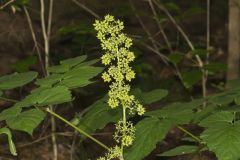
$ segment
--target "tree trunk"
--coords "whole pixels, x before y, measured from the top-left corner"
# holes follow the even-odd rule
[[[228,61],[227,81],[239,78],[239,74],[240,48],[240,8],[238,4],[237,5],[237,0],[229,0],[229,25],[228,30],[229,28],[228,45]]]

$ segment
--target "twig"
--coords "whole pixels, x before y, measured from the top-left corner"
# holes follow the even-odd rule
[[[202,142],[202,140],[196,136],[192,134],[192,133],[180,126],[177,126],[178,130],[179,129],[190,136],[194,139],[201,144]]]
[[[153,1],[157,7],[161,10],[167,15],[170,20],[174,25],[183,37],[192,51],[195,50],[194,46],[186,34],[183,30],[178,24],[176,21],[166,8],[155,0],[153,0]],[[195,57],[198,63],[199,69],[201,70],[202,74],[202,91],[203,97],[206,97],[206,85],[205,74],[205,70],[203,68],[204,64],[200,57],[197,55],[195,55]]]
[[[39,61],[40,64],[42,69],[43,74],[46,75],[46,73],[44,67],[43,61],[41,55],[40,48],[39,50],[38,44],[35,33],[33,27],[32,23],[31,18],[27,9],[24,5],[23,7],[24,11],[26,16],[29,27],[32,37],[34,44],[34,46],[36,49]]]
[[[4,9],[4,8],[15,1],[16,0],[11,0],[7,2],[1,6],[0,5],[0,9]]]
[[[150,32],[145,25],[140,17],[136,12],[135,9],[136,11],[136,9],[132,1],[133,0],[129,0],[131,7],[135,14],[135,15],[143,29],[147,35],[153,46],[153,47],[154,48],[150,47],[147,48],[151,48],[152,51],[158,55],[159,55],[159,56],[166,65],[168,65],[168,61],[166,57],[167,56],[165,56],[161,53],[158,51],[158,48],[156,43],[155,42],[155,41],[152,36]]]
[[[10,102],[17,103],[19,101],[16,100],[3,97],[0,97],[0,100],[2,100],[6,102]]]
[[[51,31],[52,22],[53,8],[53,4],[54,0],[50,0],[49,5],[49,9],[48,22],[47,31],[48,41],[50,41]]]
[[[73,128],[81,134],[87,137],[95,142],[107,150],[109,150],[109,147],[108,147],[104,144],[90,135],[86,132],[76,126],[64,118],[54,112],[47,108],[46,111],[52,115],[59,119]]]
[[[49,22],[50,21],[52,20],[52,8],[49,8],[49,12],[48,21],[48,27],[46,31],[45,17],[44,14],[45,13],[45,9],[44,0],[40,0],[41,10],[41,20],[42,32],[44,40],[45,59],[45,67],[47,77],[49,74],[48,70],[49,66],[49,41],[50,37],[49,38],[48,33],[50,36],[51,27],[51,22]],[[52,135],[51,137],[53,145],[53,160],[57,160],[58,158],[58,151],[56,137],[55,133],[56,131],[56,124],[55,119],[52,115],[51,118],[51,127]],[[53,7],[53,0],[50,1],[50,6],[48,7]],[[49,110],[53,111],[53,106],[49,106]]]
[[[73,4],[74,3],[89,13],[93,16],[98,19],[101,19],[101,17],[96,13],[92,10],[84,5],[78,1],[76,0],[72,0]]]
[[[157,19],[157,13],[152,2],[152,0],[148,0],[148,2],[152,11],[153,15],[154,15],[154,19],[155,19],[159,29],[165,41],[165,42],[167,45],[170,51],[172,52],[172,48],[167,36],[163,29],[161,24]]]

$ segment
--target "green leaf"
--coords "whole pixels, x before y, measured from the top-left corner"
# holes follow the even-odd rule
[[[17,116],[13,118],[7,119],[6,122],[8,126],[12,129],[23,131],[29,133],[31,136],[33,132],[33,131],[41,122],[44,119],[45,113],[38,109],[30,109],[32,110],[25,111],[20,114]]]
[[[225,71],[227,70],[227,66],[223,63],[215,62],[211,62],[211,63],[204,66],[204,69],[208,70],[209,72],[214,74],[215,73]]]
[[[163,140],[168,132],[172,126],[172,122],[168,120],[161,120],[155,117],[150,117],[152,118],[146,118],[142,120],[135,126],[136,128],[136,132],[134,141],[132,146],[126,150],[125,154],[124,156],[126,160],[142,160],[146,156],[155,148],[157,143]]]
[[[240,95],[239,95],[234,98],[234,102],[238,105],[240,105]]]
[[[15,105],[11,107],[2,111],[0,114],[0,121],[8,119],[16,116],[20,114],[22,110],[22,108],[20,106],[16,105]]]
[[[175,156],[187,154],[193,153],[197,151],[198,150],[198,146],[186,145],[182,145],[184,146],[179,146],[170,150],[167,151],[163,153],[156,155],[158,156],[162,156],[166,157]]]
[[[194,114],[193,109],[201,105],[202,105],[203,101],[202,99],[198,99],[200,100],[196,100],[186,103],[174,103],[167,106],[161,109],[156,110],[145,113],[146,116],[148,116],[162,118],[167,119],[171,121],[172,121],[172,123],[176,125],[177,124],[184,124],[188,123],[194,118]]]
[[[50,67],[49,66],[48,71],[51,73],[64,73],[70,70],[70,67],[67,65],[58,65]]]
[[[16,104],[22,107],[37,106],[44,106],[60,104],[71,101],[72,100],[72,96],[70,91],[67,87],[61,86],[56,86],[58,87],[48,88],[40,88],[35,91],[34,91],[28,96],[25,99],[18,103]]]
[[[80,67],[77,67],[70,71],[65,73],[62,80],[58,85],[63,85],[68,87],[72,89],[74,88],[83,87],[89,84],[94,83],[88,80],[96,76],[101,72],[102,72],[103,68],[99,67],[84,66]]]
[[[231,123],[232,123],[232,122],[234,115],[232,112],[226,111],[222,111],[218,112],[202,120],[199,125],[203,126],[204,127],[214,127],[214,126],[223,124],[224,122]]]
[[[55,85],[60,82],[63,78],[64,77],[60,74],[52,74],[52,75],[45,77],[47,78],[37,79],[36,84],[42,86],[48,86],[53,87],[51,86]]]
[[[180,53],[173,53],[169,55],[168,58],[170,62],[174,64],[179,64],[177,63],[181,62],[182,58],[183,60],[183,55]]]
[[[160,100],[168,95],[168,91],[166,90],[161,89],[157,89],[147,92],[143,92],[139,89],[135,89],[133,92],[133,93],[142,104],[151,104],[155,102],[160,101]]]
[[[5,90],[12,89],[23,86],[24,85],[34,80],[37,76],[38,75],[37,72],[27,72],[25,73],[16,73],[9,75],[5,75],[7,76],[0,77],[0,89]]]
[[[227,118],[227,121],[220,121],[226,118],[224,118],[220,117],[220,120],[215,120],[219,122],[217,125],[214,125],[205,130],[201,135],[201,139],[205,141],[210,151],[214,152],[219,160],[236,160],[240,159],[240,146],[239,148],[240,142],[240,125],[239,121],[234,123],[229,123]]]
[[[106,101],[107,101],[107,96],[104,97],[100,99],[90,106],[88,108],[87,112],[82,116],[80,116],[78,117],[79,121],[78,127],[89,133],[93,133],[97,129],[101,129],[106,126],[106,124],[110,123],[111,122],[115,122],[121,118],[122,114],[120,110],[121,109],[113,109],[110,107],[108,105]]]
[[[12,155],[16,156],[17,154],[16,148],[14,143],[12,139],[12,135],[10,130],[7,128],[0,128],[0,134],[6,134],[8,138],[9,149]]]
[[[77,57],[74,58],[71,58],[66,60],[60,61],[60,64],[69,66],[70,67],[76,66],[77,65],[81,63],[85,60],[86,60],[87,56],[85,55]]]
[[[195,70],[187,72],[186,72],[182,74],[182,78],[184,85],[186,88],[190,88],[201,80],[202,76],[202,75],[201,71]]]
[[[28,57],[24,59],[22,59],[17,62],[16,63],[11,65],[11,68],[18,72],[25,72],[29,71],[29,67],[32,65],[36,64],[37,62],[37,57],[35,56],[31,56],[29,57]]]
[[[206,56],[208,54],[208,50],[204,49],[196,49],[192,51],[192,54],[202,56]]]

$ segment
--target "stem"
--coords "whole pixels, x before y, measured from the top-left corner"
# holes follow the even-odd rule
[[[48,70],[49,66],[49,45],[50,47],[49,43],[51,27],[52,15],[53,0],[50,0],[49,12],[48,19],[48,27],[46,31],[45,17],[44,14],[45,10],[44,5],[44,0],[40,0],[41,8],[41,20],[42,32],[44,40],[44,44],[45,58],[45,67],[47,77],[49,74]],[[56,131],[56,124],[55,120],[53,116],[51,116],[51,129],[52,135],[53,153],[53,160],[57,160],[58,158],[58,151],[56,137],[55,133]],[[49,110],[54,111],[53,106],[49,106]]]
[[[47,112],[51,114],[53,116],[59,119],[73,128],[81,134],[87,137],[95,142],[99,145],[106,149],[106,150],[110,150],[111,149],[104,144],[87,133],[70,122],[64,118],[54,112],[48,108],[47,107],[46,112]]]
[[[182,127],[181,126],[177,126],[178,130],[179,129],[185,133],[190,136],[197,141],[197,142],[202,143],[202,140],[196,136],[194,135],[193,134]]]
[[[75,4],[83,9],[93,16],[98,19],[101,19],[99,15],[89,8],[84,5],[78,1],[76,0],[72,0],[73,4],[74,2]]]
[[[9,102],[17,103],[19,101],[16,100],[3,97],[0,97],[0,101],[1,100]]]
[[[41,55],[40,48],[39,50],[38,43],[36,37],[36,35],[34,31],[31,18],[27,9],[24,5],[23,8],[26,15],[27,20],[29,27],[31,33],[35,48],[36,48],[37,53],[40,65],[41,65],[42,71],[44,75],[46,75],[43,62]]]

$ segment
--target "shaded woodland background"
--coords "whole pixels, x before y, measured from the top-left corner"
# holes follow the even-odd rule
[[[89,58],[100,58],[102,52],[92,25],[96,19],[100,18],[107,14],[111,14],[125,22],[125,32],[135,40],[132,49],[138,57],[134,65],[137,77],[133,84],[144,90],[160,88],[169,90],[169,96],[160,103],[148,106],[147,110],[158,108],[167,103],[182,100],[190,100],[194,98],[213,94],[223,90],[229,80],[239,78],[240,32],[240,8],[237,0],[163,0],[159,1],[160,7],[150,0],[55,0],[53,8],[52,27],[50,39],[50,65],[58,64],[60,60],[81,55],[87,54]],[[22,72],[30,70],[38,70],[44,76],[36,45],[33,40],[27,17],[28,12],[37,39],[37,46],[40,50],[40,54],[44,62],[44,51],[40,15],[40,5],[38,0],[28,1],[14,2],[0,9],[0,75],[16,72]],[[77,134],[57,120],[57,143],[59,151],[59,159],[77,159],[81,160],[94,159],[102,154],[102,149],[88,140],[84,140]],[[52,156],[50,121],[48,117],[34,133],[33,137],[17,132],[15,140],[19,151],[18,159],[31,160],[50,160]],[[75,101],[71,104],[59,106],[56,112],[70,119],[107,92],[107,87],[100,79],[96,84],[75,91]],[[167,137],[147,159],[151,160],[164,159],[154,155],[182,143],[177,140],[183,133],[173,129]],[[111,136],[114,126],[110,125],[95,134],[97,138],[112,145]],[[198,62],[195,58],[195,54],[201,58],[203,65],[208,65],[209,72],[204,75],[204,83],[199,76]],[[28,88],[15,90],[7,93],[8,97],[22,98],[33,86],[29,85]],[[7,152],[6,142],[1,140],[0,150],[2,157],[11,157]],[[200,156],[193,157],[194,160],[200,159],[207,160],[215,159],[211,152]],[[201,129],[191,126],[186,126],[197,134]],[[0,101],[1,109],[9,106],[8,102]],[[0,0],[0,6],[6,4],[7,0]],[[176,157],[172,160],[185,159],[187,157]],[[26,3],[26,8],[22,7],[22,3]],[[208,13],[207,7],[211,8]],[[50,1],[46,0],[46,5]],[[174,24],[171,18],[176,22]]]

